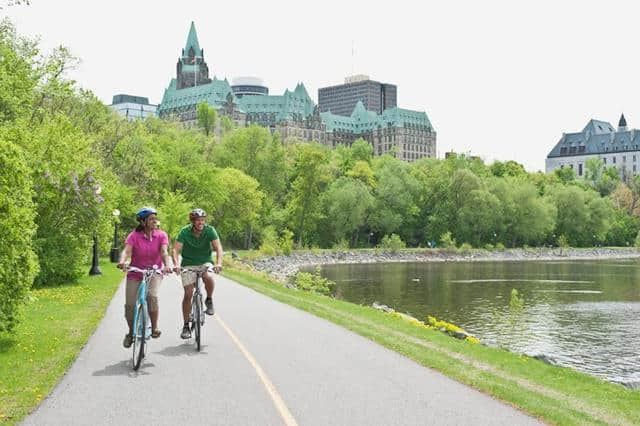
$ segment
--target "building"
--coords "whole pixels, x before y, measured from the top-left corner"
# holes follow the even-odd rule
[[[254,77],[239,77],[233,79],[231,88],[233,93],[237,98],[241,98],[244,96],[260,96],[269,95],[269,91],[268,87],[264,86],[263,82],[261,79]]]
[[[114,95],[110,107],[121,115],[130,120],[137,119],[143,119],[150,116],[156,116],[157,110],[157,106],[149,103],[148,98],[123,94]]]
[[[612,166],[617,168],[621,178],[625,180],[639,173],[638,162],[640,158],[640,129],[628,129],[626,119],[622,113],[616,130],[609,122],[591,119],[581,132],[571,133],[564,133],[558,142],[547,156],[545,164],[545,169],[547,173],[559,168],[569,167],[573,169],[578,177],[584,177],[586,162],[589,158],[600,158],[607,167]]]
[[[270,95],[268,89],[260,79],[243,77],[235,79],[232,87],[227,81],[209,77],[209,69],[204,59],[204,54],[199,45],[193,22],[186,43],[176,66],[176,77],[172,78],[164,93],[158,112],[161,118],[177,120],[188,126],[196,125],[196,108],[199,103],[206,102],[217,110],[219,115],[231,117],[238,126],[256,124],[278,133],[284,142],[313,141],[332,147],[340,145],[351,145],[357,138],[363,138],[372,144],[375,155],[390,154],[406,161],[413,161],[425,157],[436,157],[436,134],[425,112],[403,109],[395,107],[395,85],[387,91],[393,94],[393,106],[379,110],[367,109],[363,100],[356,100],[348,115],[340,115],[331,111],[322,112],[309,95],[303,83],[298,83],[293,91],[288,89],[281,95]],[[370,80],[358,80],[356,84],[365,83],[364,87],[369,87]],[[381,105],[392,104],[382,96]]]
[[[350,116],[354,109],[358,101],[362,102],[366,110],[376,112],[380,114],[387,109],[397,107],[397,86],[390,84],[386,84],[370,80],[368,76],[364,75],[357,75],[345,78],[345,83],[340,85],[331,86],[318,89],[318,104],[321,112],[330,112],[337,115]]]

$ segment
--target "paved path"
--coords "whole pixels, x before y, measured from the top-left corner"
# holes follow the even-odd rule
[[[25,421],[26,425],[129,424],[323,425],[536,424],[535,420],[510,407],[338,326],[273,300],[218,275],[215,298],[216,316],[208,317],[204,328],[202,352],[195,352],[193,341],[183,341],[178,337],[182,322],[179,307],[182,290],[174,275],[164,279],[160,292],[160,327],[164,334],[151,342],[148,353],[138,373],[130,369],[130,351],[120,346],[125,330],[123,314],[123,286],[118,290],[103,320],[74,364],[53,392]]]

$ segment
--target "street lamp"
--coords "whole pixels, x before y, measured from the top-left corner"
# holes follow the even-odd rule
[[[114,209],[112,213],[114,217],[114,234],[113,245],[110,252],[110,261],[113,263],[117,263],[119,259],[118,238],[117,230],[118,220],[120,213],[119,209]]]
[[[89,275],[100,275],[101,273],[98,262],[98,241],[96,232],[94,230],[93,239],[93,253],[92,266],[89,272]],[[98,183],[94,188],[94,193],[97,197],[101,192],[101,187]]]
[[[368,235],[368,246],[370,246],[371,237],[375,234],[372,232],[371,232]]]

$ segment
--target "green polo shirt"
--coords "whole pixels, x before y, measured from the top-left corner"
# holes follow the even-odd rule
[[[211,242],[219,239],[219,237],[214,227],[206,224],[199,237],[195,236],[192,231],[193,225],[190,224],[182,228],[175,240],[183,244],[181,253],[182,257],[181,266],[190,266],[201,265],[212,261],[212,249]]]

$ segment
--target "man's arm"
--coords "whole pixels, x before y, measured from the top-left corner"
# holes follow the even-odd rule
[[[177,273],[181,272],[180,271],[180,265],[179,258],[183,245],[181,242],[175,241],[173,247],[173,257],[174,271]]]
[[[121,253],[119,261],[117,265],[118,268],[123,269],[126,263],[127,259],[129,259],[131,255],[132,251],[132,247],[130,244],[126,244],[124,248]]]
[[[212,248],[215,250],[216,254],[216,265],[214,266],[214,270],[216,273],[220,273],[222,269],[223,251],[222,246],[219,239],[217,239],[212,241]]]

